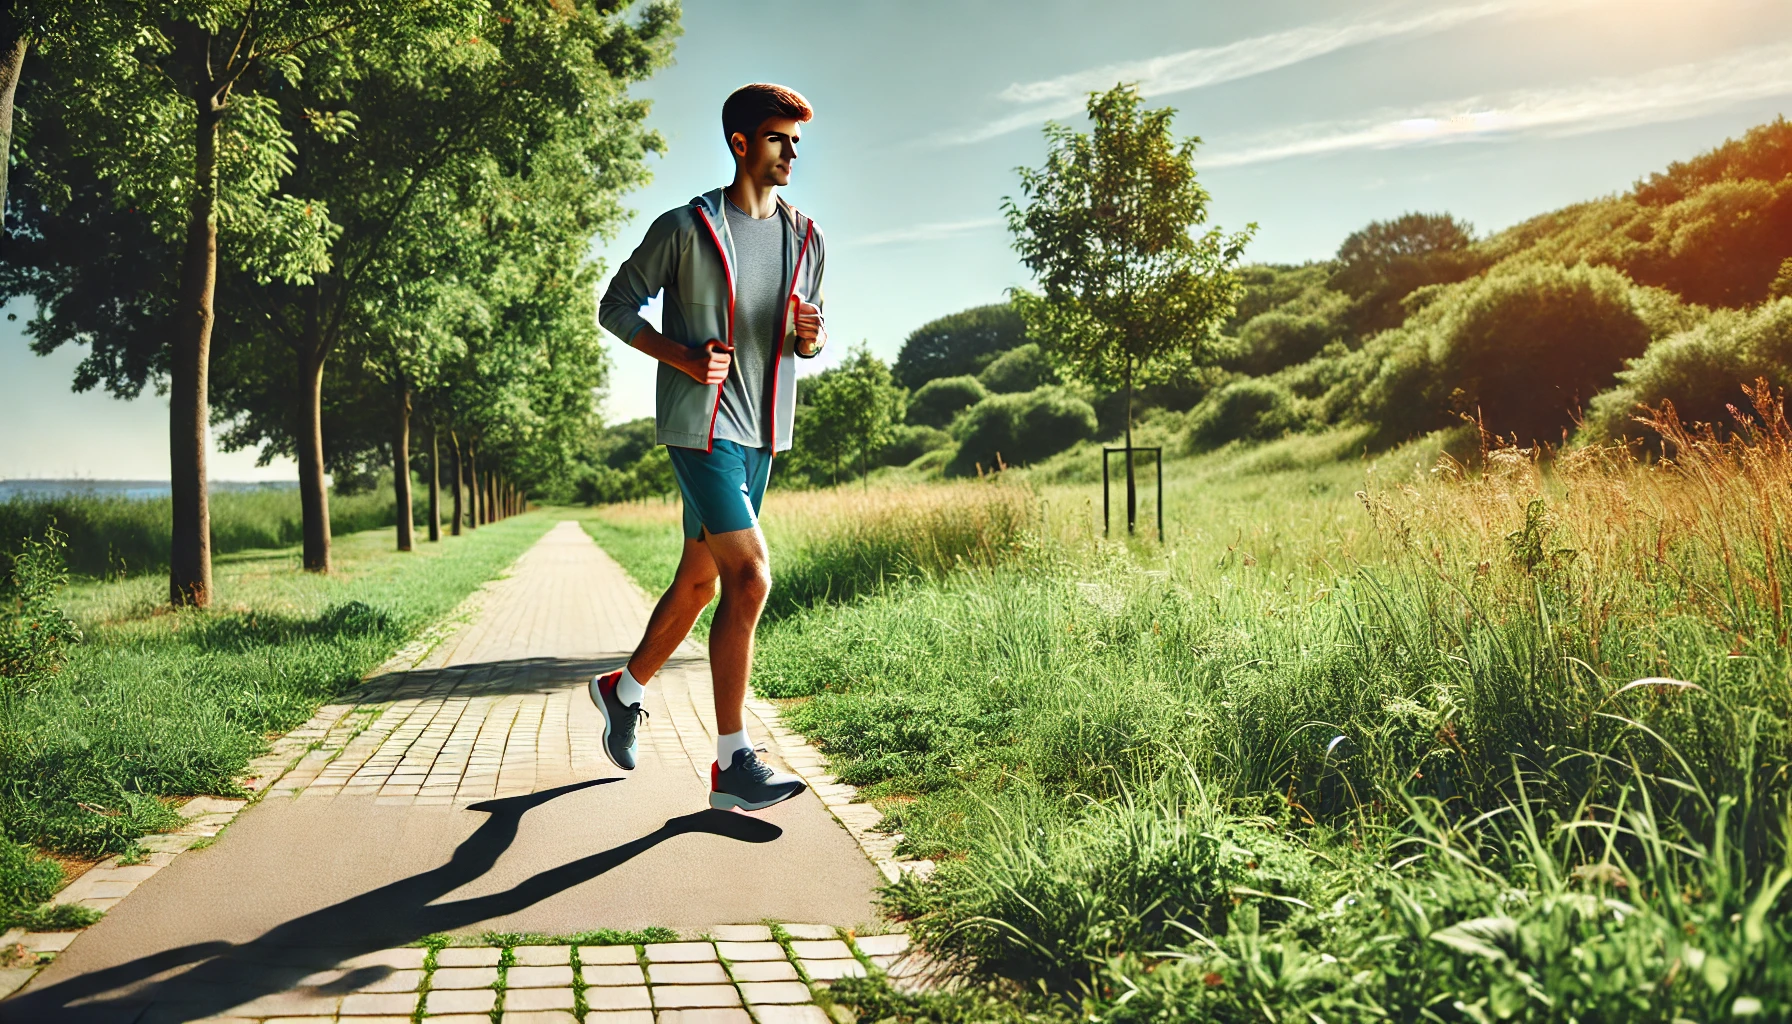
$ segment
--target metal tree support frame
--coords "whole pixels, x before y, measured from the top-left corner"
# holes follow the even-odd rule
[[[1162,476],[1162,447],[1107,447],[1103,446],[1103,503],[1104,537],[1110,533],[1109,498],[1110,484],[1109,455],[1148,452],[1153,454],[1155,461],[1156,483],[1156,518],[1158,538],[1161,545],[1164,538]],[[1133,510],[1129,509],[1128,531],[1133,533],[1136,523],[1133,514]],[[1129,462],[1132,456],[1128,455]]]

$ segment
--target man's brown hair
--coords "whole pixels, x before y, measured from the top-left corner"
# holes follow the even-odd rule
[[[800,93],[783,86],[766,83],[753,83],[739,88],[728,97],[721,109],[725,140],[730,142],[734,133],[741,133],[750,142],[759,126],[769,118],[777,117],[794,119],[799,122],[808,122],[815,113],[809,102]]]

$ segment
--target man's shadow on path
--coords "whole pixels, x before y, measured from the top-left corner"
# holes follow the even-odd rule
[[[484,875],[515,839],[523,813],[560,796],[622,779],[604,778],[469,805],[490,815],[457,849],[446,864],[389,884],[278,925],[251,942],[237,944],[221,941],[194,944],[145,956],[120,965],[73,977],[0,1003],[0,1022],[133,1022],[152,1004],[176,1004],[185,1020],[215,1016],[258,997],[295,988],[303,978],[355,956],[416,941],[423,936],[514,913],[607,872],[673,837],[701,832],[752,843],[768,843],[783,835],[779,826],[746,815],[710,809],[672,818],[651,834],[539,873],[503,892],[436,905],[434,901]],[[337,994],[350,992],[392,973],[390,966],[359,967],[314,991]],[[110,998],[99,997],[189,964],[192,969]],[[315,962],[319,951],[327,951],[329,963]]]

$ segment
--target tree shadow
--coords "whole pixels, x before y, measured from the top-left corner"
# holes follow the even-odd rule
[[[341,700],[364,704],[419,698],[468,697],[523,693],[549,694],[559,692],[594,675],[620,667],[628,661],[626,652],[608,656],[584,659],[539,657],[463,663],[432,669],[413,669],[376,676],[343,691]]]
[[[710,809],[672,818],[650,834],[539,873],[503,892],[442,903],[433,902],[484,875],[515,840],[523,813],[561,796],[621,779],[603,778],[469,806],[490,815],[441,866],[380,887],[278,925],[249,943],[207,942],[163,951],[24,993],[0,1004],[0,1022],[131,1022],[159,1020],[158,1009],[178,1010],[168,1019],[189,1020],[218,1015],[258,998],[292,990],[315,995],[345,994],[393,972],[388,965],[353,966],[344,974],[301,986],[307,977],[360,956],[518,911],[603,874],[674,837],[701,832],[750,843],[772,842],[783,834],[778,826],[746,815]]]

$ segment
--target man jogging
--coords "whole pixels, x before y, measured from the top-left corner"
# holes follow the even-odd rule
[[[776,195],[792,174],[802,125],[814,115],[803,96],[782,86],[754,83],[732,93],[722,107],[723,130],[736,166],[733,182],[660,216],[615,276],[599,308],[604,328],[660,362],[656,390],[656,442],[666,444],[683,500],[684,546],[674,581],[654,608],[644,636],[625,668],[593,678],[588,693],[605,718],[605,753],[620,769],[633,770],[645,688],[720,589],[721,600],[709,631],[718,739],[709,800],[712,807],[758,810],[802,793],[802,780],[773,770],[758,758],[744,727],[744,698],[753,659],[754,631],[771,587],[767,549],[757,518],[775,452],[792,447],[797,356],[814,357],[827,342],[820,306],[824,255],[823,238],[812,222]],[[662,330],[656,330],[639,315],[644,303],[663,289]]]

